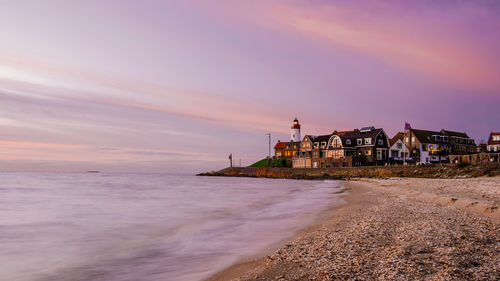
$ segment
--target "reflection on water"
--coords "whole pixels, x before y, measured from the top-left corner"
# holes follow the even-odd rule
[[[322,211],[340,201],[334,193],[341,184],[334,181],[306,181],[236,178],[198,177],[182,175],[145,174],[0,173],[0,280],[22,281],[43,280],[86,280],[90,281],[139,280],[196,280],[203,279],[246,256],[257,254],[261,250],[298,230]]]

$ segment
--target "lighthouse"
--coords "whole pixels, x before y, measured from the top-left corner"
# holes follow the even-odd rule
[[[296,117],[291,128],[291,141],[294,142],[299,142],[301,141],[300,126],[299,122]]]

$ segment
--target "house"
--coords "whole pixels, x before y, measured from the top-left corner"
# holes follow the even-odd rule
[[[377,128],[373,127],[365,127],[360,129],[356,129],[351,133],[348,136],[354,144],[356,148],[356,155],[353,160],[354,161],[353,165],[383,165],[388,163],[389,140],[385,131],[381,128]]]
[[[294,158],[292,165],[295,168],[312,168],[327,167],[327,159],[328,141],[331,135],[324,135],[318,136],[306,135],[303,139],[300,144],[300,149],[298,154]]]
[[[487,149],[488,152],[499,152],[500,150],[500,132],[491,132],[490,135],[488,142]]]
[[[328,148],[327,155],[327,167],[347,167],[352,166],[353,162],[352,160],[356,153],[355,141],[352,138],[352,134],[355,131],[341,131],[339,132],[335,131],[330,137],[327,144]]]
[[[409,156],[409,151],[408,147],[404,144],[404,133],[402,132],[398,132],[394,137],[389,140],[389,146],[390,144],[389,153],[389,161],[392,163],[403,163],[404,161],[411,162],[412,160]]]
[[[291,158],[299,151],[300,143],[301,142],[282,142],[278,140],[278,142],[274,147],[275,153],[275,157]]]
[[[274,147],[275,155],[275,157],[279,158],[283,156],[283,151],[285,147],[285,144],[287,144],[287,142],[281,142],[279,139],[277,143]]]
[[[343,131],[339,132],[335,131],[330,137],[328,144],[329,149],[328,153],[328,157],[335,159],[339,159],[343,157],[352,156],[356,155],[356,146],[354,138],[353,140],[353,135],[354,131]]]
[[[477,148],[474,139],[471,138],[465,133],[450,131],[443,129],[440,132],[444,135],[448,136],[449,141],[451,146],[451,154],[456,155],[460,155],[477,153]]]
[[[410,155],[416,162],[433,163],[448,162],[450,151],[451,153],[451,146],[449,140],[449,136],[437,131],[433,131],[416,129],[410,129],[406,135],[405,140],[405,145],[410,149]]]
[[[299,152],[295,155],[294,156],[292,162],[292,167],[295,168],[311,168],[312,166],[312,159],[313,140],[316,136],[307,135],[306,134],[300,143],[300,145]]]

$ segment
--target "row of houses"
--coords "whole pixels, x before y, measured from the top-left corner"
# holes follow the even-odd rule
[[[399,132],[390,139],[382,128],[366,127],[349,131],[335,131],[330,134],[317,136],[307,135],[301,138],[299,121],[295,119],[292,126],[291,142],[278,142],[275,146],[275,157],[283,157],[291,160],[293,168],[314,168],[343,167],[369,165],[378,165],[412,163],[441,163],[450,161],[449,155],[461,155],[478,153],[477,146],[474,140],[464,132],[456,132],[448,130],[435,131],[414,129],[408,125],[404,132]],[[487,148],[489,150],[496,151],[500,150],[500,133],[492,133]]]

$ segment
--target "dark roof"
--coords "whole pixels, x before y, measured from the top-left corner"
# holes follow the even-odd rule
[[[435,131],[423,130],[415,129],[411,129],[411,130],[419,141],[422,143],[430,143],[435,144],[444,143],[441,141],[435,141],[435,139],[431,136],[435,135],[444,136],[444,134],[440,132]]]
[[[335,135],[339,137],[341,140],[343,148],[344,147],[354,147],[355,145],[355,139],[352,138],[352,133],[353,135],[354,131],[341,131],[339,132],[335,131],[331,136]],[[347,140],[350,140],[350,143],[347,143]]]
[[[450,136],[454,136],[464,138],[469,138],[469,136],[464,132],[465,133],[450,131],[443,129],[442,128],[441,132],[446,135]]]
[[[362,132],[359,130],[355,130],[351,133],[345,135],[351,139],[366,138],[372,138],[373,141],[379,134],[379,133],[383,131],[382,127],[377,129],[374,129],[370,131],[366,132]],[[374,142],[371,143],[374,144]]]
[[[331,136],[331,133],[330,135],[326,135],[314,136],[315,137],[311,136],[312,143],[313,142],[328,142]]]
[[[490,135],[488,143],[488,145],[491,145],[500,144],[500,141],[493,141],[493,136],[499,136],[500,134],[500,132],[491,132]]]

